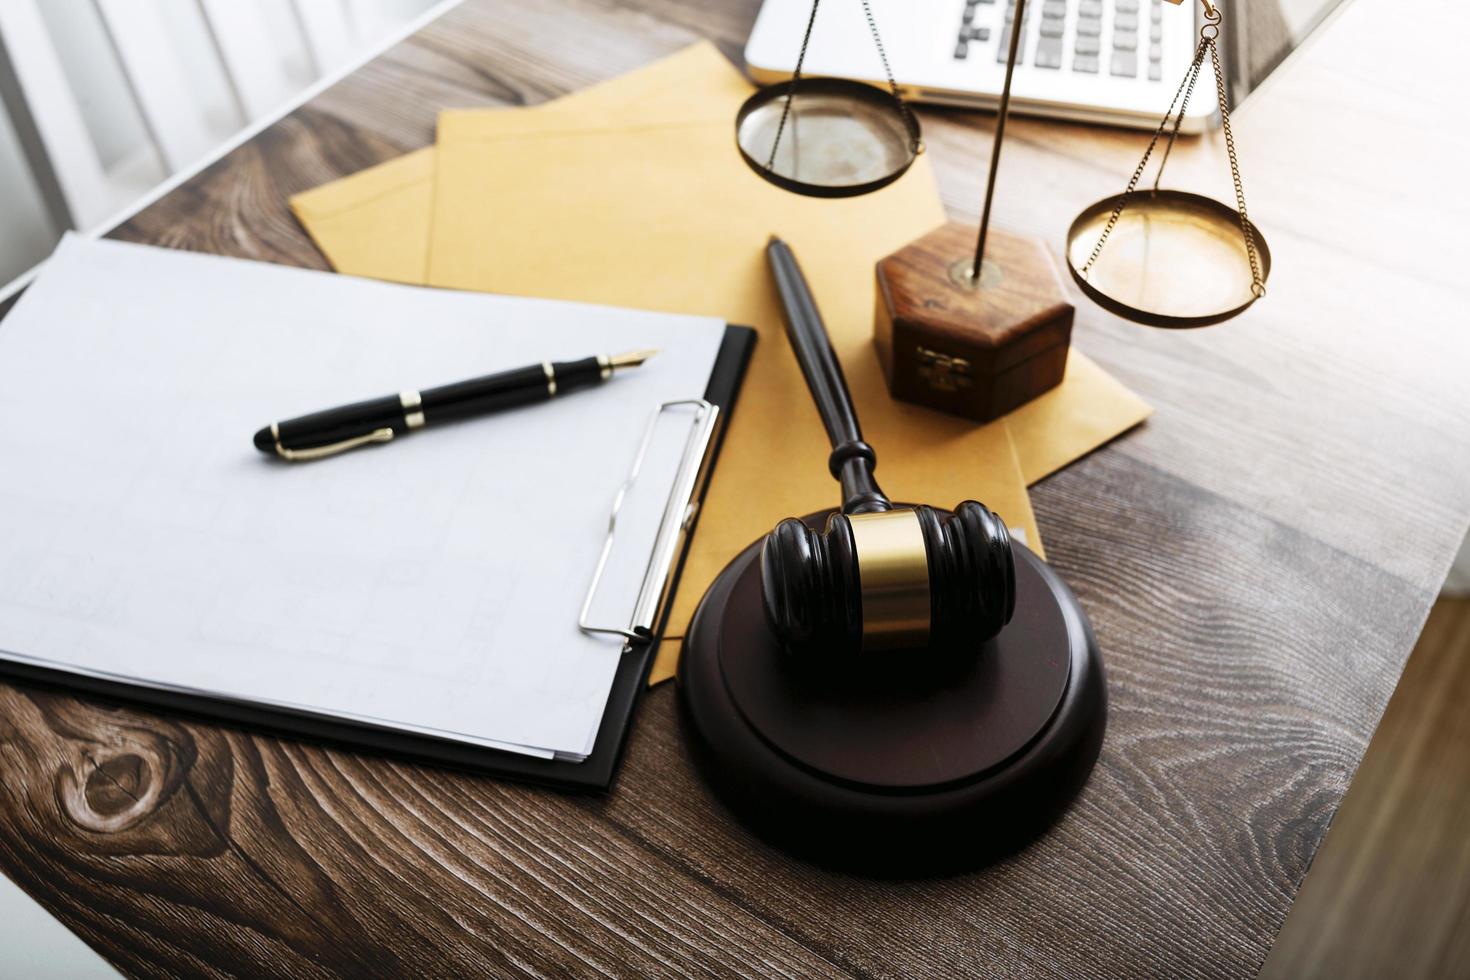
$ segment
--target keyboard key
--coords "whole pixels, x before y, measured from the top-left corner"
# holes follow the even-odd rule
[[[1148,76],[1151,81],[1160,81],[1162,78],[1162,73],[1161,64],[1156,62],[1149,65]]]
[[[1062,55],[1062,38],[1058,37],[1042,37],[1038,43],[1035,55],[1035,65],[1040,68],[1048,68],[1057,69],[1061,67]]]
[[[1137,64],[1136,51],[1130,50],[1116,50],[1112,52],[1110,67],[1110,74],[1123,77],[1137,77]]]
[[[997,62],[1003,64],[1008,60],[1010,40],[1010,29],[1008,24],[1000,33],[996,58]],[[1023,35],[1022,42],[1018,47],[1016,65],[1024,64],[1025,54],[1025,39]]]
[[[1042,7],[1042,14],[1044,18],[1064,19],[1066,15],[1066,0],[1045,0]]]
[[[1135,31],[1138,26],[1138,19],[1136,14],[1130,13],[1118,13],[1114,19],[1114,29],[1120,31]]]
[[[1150,18],[1151,22],[1156,24],[1161,23],[1162,13],[1161,5],[1155,4],[1150,11]]]
[[[1150,26],[1150,41],[1155,42],[1161,41],[1162,37],[1162,29],[1160,24],[1155,23]]]
[[[1100,50],[1100,43],[1098,37],[1078,36],[1075,40],[1075,53],[1079,55],[1097,55]]]
[[[1094,74],[1098,72],[1099,66],[1099,61],[1097,55],[1085,55],[1079,54],[1073,58],[1072,67],[1072,71],[1077,72],[1090,73]]]
[[[1041,22],[1039,30],[1042,38],[1053,38],[1060,39],[1064,33],[1064,21],[1060,19],[1052,19],[1044,18]]]
[[[1078,20],[1076,31],[1078,36],[1096,37],[1100,36],[1101,30],[1101,21],[1094,18],[1083,17]]]
[[[1101,0],[1081,0],[1079,8],[1079,16],[1085,18],[1100,18],[1104,9]]]
[[[1138,0],[1114,0],[1114,11],[1120,13],[1137,13],[1139,9],[1139,5]]]
[[[1162,44],[1152,43],[1149,49],[1149,58],[1151,62],[1156,63],[1161,62],[1162,56]]]
[[[971,23],[975,18],[979,3],[993,3],[995,0],[966,0],[953,57],[957,60],[965,60],[968,55],[968,46],[971,41],[983,42],[988,40],[991,30],[987,27],[976,26]]]
[[[1137,35],[1129,33],[1117,33],[1115,32],[1112,39],[1112,45],[1115,50],[1119,50],[1132,52],[1137,50],[1138,44]]]

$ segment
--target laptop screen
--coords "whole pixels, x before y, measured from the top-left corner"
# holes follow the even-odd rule
[[[1221,4],[1224,21],[1225,43],[1233,53],[1230,57],[1231,101],[1237,105],[1265,79],[1344,0],[1236,0]]]

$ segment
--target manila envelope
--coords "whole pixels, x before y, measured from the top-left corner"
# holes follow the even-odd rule
[[[426,284],[435,176],[435,147],[427,147],[291,197],[292,210],[335,269],[345,273],[418,285]],[[712,43],[699,42],[645,67],[533,107],[458,110],[443,115],[473,117],[480,132],[507,135],[718,121],[719,96],[749,88]]]

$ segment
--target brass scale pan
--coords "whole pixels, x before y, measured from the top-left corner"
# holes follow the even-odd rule
[[[759,89],[741,106],[736,119],[736,141],[743,159],[757,174],[783,189],[807,196],[836,198],[863,195],[889,185],[907,171],[923,148],[917,121],[893,94],[870,85],[842,78],[802,78],[796,91],[784,83]]]
[[[1254,283],[1239,212],[1205,195],[1173,190],[1134,193],[1121,213],[1106,244],[1084,276],[1083,270],[1116,205],[1117,197],[1101,199],[1081,212],[1068,230],[1066,257],[1071,276],[1088,297],[1111,312],[1143,324],[1171,328],[1201,327],[1221,322],[1246,310],[1260,295]],[[1263,234],[1250,222],[1263,284],[1269,275],[1272,260]]]

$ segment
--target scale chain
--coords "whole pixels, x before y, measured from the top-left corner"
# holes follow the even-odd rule
[[[787,92],[782,114],[772,146],[766,169],[773,170],[779,144],[790,113],[791,103],[801,76],[801,72],[818,11],[820,0],[813,0],[811,11],[800,49],[799,54]]]
[[[1165,115],[1154,133],[1125,190],[1120,196],[1087,261],[1080,271],[1085,278],[1102,250],[1145,170],[1158,141],[1174,116],[1176,106],[1180,104],[1181,96],[1191,91],[1201,69],[1207,42],[1202,39],[1189,68],[1180,83]],[[1180,118],[1185,110],[1180,106]]]
[[[1173,148],[1177,141],[1192,94],[1202,70],[1204,41],[1202,40],[1190,70],[1186,75],[1183,98],[1179,105],[1178,111],[1174,118],[1174,124],[1162,155],[1154,180],[1152,193],[1157,195],[1162,177]],[[1167,124],[1167,115],[1164,122]]]
[[[1165,115],[1144,153],[1125,190],[1120,196],[1087,261],[1079,271],[1084,278],[1099,256],[1119,218],[1133,194],[1159,139],[1174,117],[1174,124],[1154,182],[1154,191],[1157,192],[1168,157],[1180,130],[1190,96],[1202,70],[1204,57],[1208,50],[1216,81],[1219,107],[1237,203],[1237,211],[1252,273],[1252,294],[1258,298],[1265,293],[1254,234],[1248,219],[1242,180],[1229,117],[1229,100],[1217,48],[1220,14],[1206,2],[1206,24],[1201,28],[1199,45],[1190,66]],[[1179,111],[1175,117],[1176,103]]]
[[[1215,42],[1212,37],[1209,42],[1212,65],[1220,95],[1219,106],[1237,202],[1242,233],[1245,241],[1252,274],[1252,293],[1257,299],[1265,294],[1265,289],[1261,274],[1254,235],[1247,214],[1247,209],[1241,176],[1230,122],[1228,102],[1222,69]]]
[[[891,69],[869,0],[862,0],[862,7],[889,84],[891,94],[899,106],[910,132],[914,132],[916,127],[911,110],[901,95],[894,75]],[[914,147],[915,152],[921,152],[921,147],[916,140]]]
[[[766,169],[773,170],[780,141],[785,129],[799,80],[821,0],[814,0],[797,60],[787,92],[782,114],[772,146]],[[862,0],[862,7],[879,55],[892,95],[899,107],[911,134],[915,132],[917,127],[910,108],[902,98],[894,75],[891,69],[869,0]],[[915,138],[913,146],[915,152],[922,151],[922,143]]]

